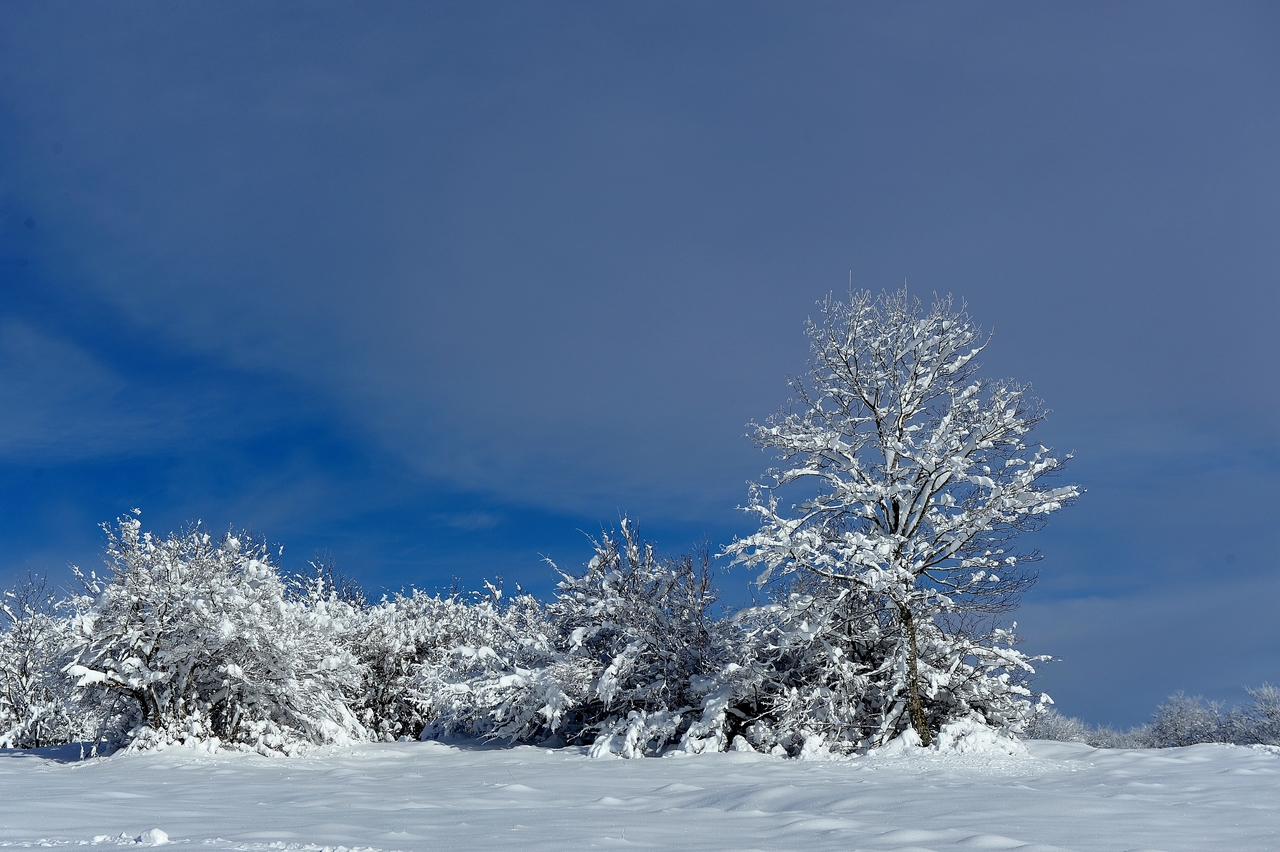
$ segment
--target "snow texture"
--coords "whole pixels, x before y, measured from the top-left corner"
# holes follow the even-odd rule
[[[427,742],[321,747],[298,759],[177,747],[79,762],[77,748],[0,752],[0,847],[129,846],[164,843],[193,849],[304,852],[355,850],[637,848],[699,850],[947,850],[1016,849],[1024,852],[1160,850],[1274,850],[1280,836],[1280,814],[1274,793],[1280,784],[1280,748],[1205,745],[1159,750],[1100,750],[1076,743],[1031,742],[1011,751],[990,732],[950,726],[933,748],[880,749],[865,757],[790,761],[746,751],[632,761],[589,759],[585,748],[489,747],[472,742]]]

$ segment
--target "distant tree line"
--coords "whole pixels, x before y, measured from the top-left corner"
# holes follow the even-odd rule
[[[1175,693],[1157,708],[1150,722],[1122,731],[1106,726],[1091,726],[1076,718],[1063,716],[1047,706],[1039,709],[1026,728],[1025,735],[1031,738],[1082,743],[1101,748],[1161,748],[1186,746],[1204,743],[1225,743],[1239,745],[1280,745],[1280,688],[1265,684],[1256,688],[1246,688],[1250,701],[1227,711],[1221,703],[1204,701],[1203,697]]]

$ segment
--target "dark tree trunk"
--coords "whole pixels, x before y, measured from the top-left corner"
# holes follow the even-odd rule
[[[922,746],[929,746],[933,739],[923,709],[919,686],[918,663],[918,649],[915,623],[910,608],[899,603],[898,608],[908,642],[907,679],[909,710],[913,726],[921,741]]]

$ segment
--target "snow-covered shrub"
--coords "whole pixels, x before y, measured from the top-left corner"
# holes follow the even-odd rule
[[[365,682],[351,709],[374,738],[389,741],[405,736],[417,738],[424,724],[418,704],[412,700],[409,690],[411,678],[431,647],[431,632],[436,623],[431,605],[443,602],[414,592],[411,596],[401,595],[361,611],[349,634],[350,648],[364,668]]]
[[[538,603],[525,595],[503,602],[501,593],[493,586],[487,596],[432,596],[416,590],[385,599],[379,604],[365,608],[349,636],[352,650],[365,668],[365,685],[354,707],[360,720],[377,739],[418,738],[426,728],[428,736],[452,733],[477,734],[487,726],[481,720],[487,706],[471,687],[485,691],[481,683],[488,677],[501,677],[524,665],[537,665],[546,656],[539,650],[545,643]]]
[[[1064,716],[1046,703],[1037,708],[1028,721],[1023,734],[1029,739],[1046,740],[1062,742],[1075,742],[1092,744],[1091,739],[1094,729],[1078,718]]]
[[[621,737],[619,749],[626,754],[656,753],[681,736],[706,693],[712,676],[721,666],[725,650],[710,612],[715,600],[707,551],[670,560],[656,557],[653,546],[640,538],[631,522],[623,518],[620,537],[606,532],[594,545],[596,552],[580,576],[561,572],[555,600],[547,608],[558,651],[587,687],[563,731],[570,739]]]
[[[717,673],[700,721],[691,728],[686,746],[691,751],[724,750],[740,735],[756,750],[798,754],[809,740],[846,744],[849,751],[885,730],[893,730],[903,707],[883,690],[883,681],[901,667],[893,657],[894,644],[885,637],[880,614],[871,600],[851,590],[836,591],[814,584],[807,587],[798,582],[774,603],[742,610],[730,620],[731,661]]]
[[[1264,683],[1260,687],[1247,689],[1252,705],[1240,714],[1243,718],[1236,729],[1237,733],[1231,741],[1243,744],[1260,744],[1280,746],[1280,688]]]
[[[1280,745],[1280,690],[1268,684],[1255,688],[1245,688],[1251,699],[1248,704],[1236,707],[1224,714],[1219,702],[1207,702],[1200,696],[1189,697],[1178,691],[1161,704],[1150,723],[1130,733],[1128,739],[1135,745],[1161,748],[1216,742],[1244,745]]]
[[[0,748],[34,748],[67,742],[82,735],[70,688],[60,671],[62,654],[70,642],[70,620],[56,612],[57,597],[49,591],[43,578],[29,577],[26,582],[0,596]]]
[[[1280,745],[1280,689],[1265,683],[1257,688],[1245,688],[1251,699],[1248,704],[1235,707],[1220,717],[1218,727],[1219,741],[1242,745]]]
[[[410,691],[426,723],[422,737],[438,737],[454,734],[520,741],[543,740],[564,728],[566,712],[581,701],[585,691],[585,675],[574,663],[557,653],[543,607],[535,598],[523,594],[504,601],[501,590],[489,585],[489,594],[469,602],[458,598],[445,599],[434,611],[438,640],[428,658],[417,666]]]
[[[1104,726],[1095,728],[1077,719],[1064,717],[1047,708],[1037,711],[1026,732],[1029,738],[1081,742],[1100,748],[1165,748],[1215,742],[1243,745],[1280,745],[1280,690],[1268,684],[1255,688],[1245,688],[1252,701],[1223,714],[1221,704],[1205,701],[1201,696],[1189,697],[1181,692],[1175,693],[1159,706],[1151,722],[1123,731]]]
[[[852,587],[839,588],[801,576],[778,593],[774,603],[741,611],[731,621],[732,662],[718,671],[701,719],[690,731],[691,750],[724,749],[740,736],[756,750],[797,755],[821,742],[828,752],[846,754],[882,746],[912,725],[906,692],[907,658],[893,615],[879,598]],[[922,710],[935,728],[955,719],[976,719],[993,728],[1013,734],[1020,731],[1033,706],[1023,678],[1032,660],[1012,648],[1013,634],[998,630],[986,635],[944,631],[945,619],[926,619],[918,625],[918,665],[922,686]]]
[[[688,734],[689,708],[681,708],[680,712],[669,710],[629,710],[625,717],[610,715],[598,729],[598,733],[588,752],[591,757],[616,756],[629,759],[659,754],[670,744],[682,740],[682,734]]]
[[[1109,726],[1094,727],[1077,718],[1064,716],[1045,703],[1038,707],[1023,732],[1024,738],[1031,739],[1082,743],[1098,748],[1149,748],[1150,737],[1148,725],[1139,726],[1126,731],[1119,731]]]
[[[454,733],[528,741],[550,739],[600,745],[599,750],[632,756],[657,752],[679,739],[697,712],[711,675],[722,665],[723,645],[716,637],[710,609],[714,601],[707,558],[660,559],[624,519],[620,537],[607,533],[594,543],[596,552],[581,575],[561,572],[555,600],[545,607],[525,594],[504,603],[499,590],[472,602],[453,599],[432,603],[434,651],[416,665],[411,693],[429,737]]]
[[[1190,697],[1178,691],[1160,705],[1148,728],[1149,746],[1159,748],[1185,746],[1201,743],[1225,741],[1221,705],[1216,703],[1206,703],[1201,696]]]
[[[348,706],[363,683],[359,664],[343,643],[347,625],[320,595],[291,597],[264,543],[229,534],[217,540],[197,527],[163,539],[143,532],[137,518],[121,518],[117,531],[105,525],[110,578],[84,577],[89,593],[73,622],[72,659],[66,670],[89,703],[97,706],[104,733],[136,748],[178,741],[216,741],[261,749],[294,751],[300,743],[344,741],[365,734]]]

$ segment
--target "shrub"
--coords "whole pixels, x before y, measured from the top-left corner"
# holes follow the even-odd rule
[[[102,730],[115,741],[135,747],[211,739],[264,750],[294,751],[303,742],[341,742],[365,734],[347,705],[362,683],[359,664],[342,643],[347,627],[322,599],[291,600],[264,543],[229,534],[216,541],[198,527],[164,539],[143,532],[137,518],[121,518],[117,532],[106,526],[109,579],[83,578],[93,598],[85,600],[72,624],[72,663],[66,670],[99,713]]]
[[[57,598],[49,589],[45,579],[29,576],[26,582],[0,596],[0,710],[0,748],[34,748],[66,742],[83,735],[70,689],[59,670],[62,656],[70,638],[70,619],[57,614]]]

